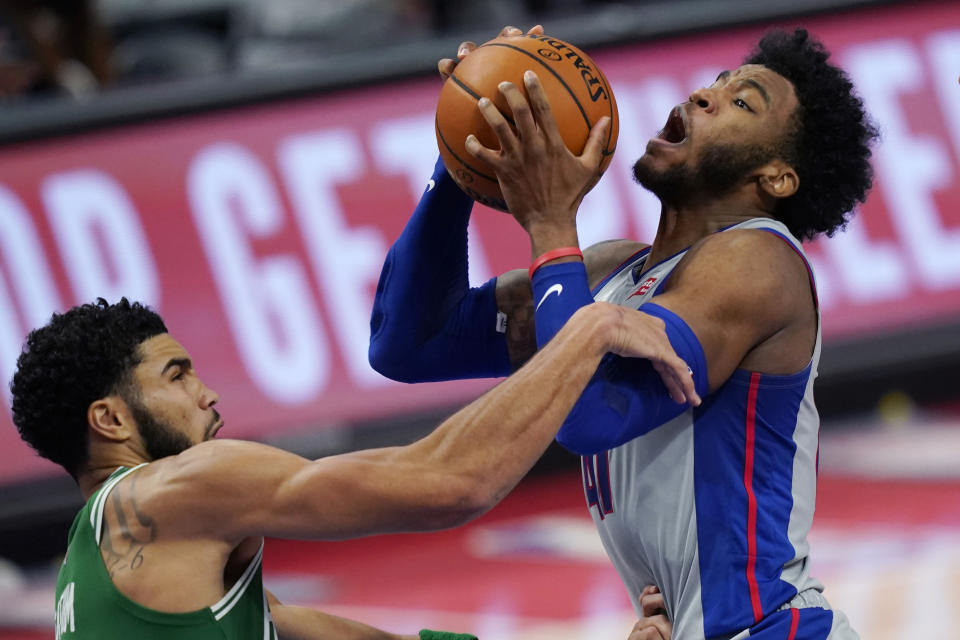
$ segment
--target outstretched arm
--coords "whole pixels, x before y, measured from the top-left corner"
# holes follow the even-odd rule
[[[216,440],[199,444],[176,456],[159,460],[140,471],[140,486],[151,486],[149,512],[160,524],[177,535],[220,539],[230,544],[257,535],[303,539],[339,539],[390,532],[431,530],[458,525],[487,511],[517,483],[542,454],[606,352],[662,362],[665,382],[676,395],[698,402],[684,362],[675,355],[650,315],[598,302],[579,311],[543,350],[512,376],[447,420],[428,436],[408,446],[362,451],[312,461],[258,443]]]

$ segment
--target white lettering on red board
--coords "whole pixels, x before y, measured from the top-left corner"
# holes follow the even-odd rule
[[[14,192],[0,184],[0,375],[3,381],[2,390],[5,403],[9,407],[9,388],[7,383],[15,371],[16,360],[20,353],[24,336],[32,328],[46,323],[54,310],[61,308],[60,301],[48,263],[29,212]]]
[[[279,404],[295,404],[308,401],[325,386],[330,370],[330,357],[321,320],[304,267],[295,256],[284,254],[258,258],[251,249],[252,240],[265,238],[280,231],[285,223],[284,211],[274,184],[261,162],[247,149],[235,143],[218,143],[202,149],[194,158],[187,170],[187,191],[190,208],[212,271],[239,354],[249,376],[263,393]]]
[[[41,184],[41,196],[76,300],[88,302],[102,297],[112,302],[124,296],[159,308],[159,275],[139,215],[123,186],[103,170],[79,169],[49,175]]]
[[[328,387],[333,369],[333,345],[341,351],[351,383],[365,388],[384,381],[368,367],[366,356],[371,296],[387,246],[383,232],[374,226],[352,226],[336,190],[375,171],[385,175],[404,175],[414,201],[419,198],[436,156],[432,141],[432,113],[421,112],[378,120],[363,135],[353,128],[333,128],[295,133],[275,142],[275,167],[241,143],[217,142],[198,150],[186,169],[188,203],[238,352],[253,385],[276,403],[289,406],[311,402]],[[960,230],[939,206],[937,197],[960,182],[960,101],[956,100],[956,69],[960,68],[960,30],[933,32],[924,39],[893,39],[849,45],[836,51],[885,135],[874,156],[878,184],[870,198],[884,201],[870,210],[888,216],[894,237],[881,237],[863,219],[853,219],[846,232],[811,248],[823,310],[841,309],[882,302],[915,288],[931,292],[960,288]],[[85,302],[96,296],[138,298],[157,304],[161,292],[159,272],[132,195],[106,170],[80,167],[47,175],[40,183],[40,198],[58,255],[48,257],[36,231],[41,218],[30,213],[14,191],[0,185],[0,372],[8,380],[27,329],[42,324],[66,302]],[[647,139],[662,126],[671,107],[685,100],[691,88],[711,83],[718,69],[703,67],[684,77],[650,75],[614,84],[622,115],[618,152],[599,187],[585,199],[579,223],[582,245],[613,237],[654,238],[660,203],[630,180],[632,163],[643,153]],[[498,247],[470,224],[471,281],[478,284],[491,276],[490,256]],[[946,136],[923,133],[908,100],[928,95],[940,110]],[[289,231],[293,224],[306,249],[306,262],[294,248],[265,255],[255,249],[258,242]],[[56,289],[52,264],[59,259],[69,277],[70,296]],[[383,207],[391,207],[391,194],[383,194]],[[407,216],[407,211],[391,211],[388,215]]]
[[[948,187],[957,179],[951,150],[943,139],[913,131],[903,103],[904,98],[929,88],[922,58],[909,40],[894,39],[851,46],[844,57],[844,62],[866,103],[882,129],[883,141],[875,151],[875,167],[883,188],[873,195],[887,200],[887,209],[893,217],[905,254],[898,257],[896,251],[886,250],[887,268],[874,277],[890,274],[892,262],[908,260],[915,267],[918,283],[931,290],[942,290],[960,285],[960,229],[945,227],[934,197],[935,193]],[[944,113],[957,108],[956,104],[941,104]],[[886,283],[895,288],[897,283]]]
[[[334,129],[295,135],[281,141],[277,151],[277,161],[290,198],[299,229],[306,246],[314,277],[326,299],[325,310],[332,319],[351,379],[360,386],[384,384],[384,379],[369,366],[367,359],[370,313],[373,301],[370,293],[376,285],[387,248],[382,231],[372,226],[350,227],[335,190],[336,185],[358,181],[368,169],[365,165],[359,140],[349,130]]]

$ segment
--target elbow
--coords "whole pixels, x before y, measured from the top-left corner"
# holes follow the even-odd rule
[[[413,365],[417,362],[416,355],[410,352],[405,346],[387,338],[381,334],[372,336],[368,350],[368,361],[372,368],[385,377],[399,382],[412,383],[426,381],[418,375]]]
[[[392,330],[387,315],[384,311],[381,299],[384,278],[382,274],[371,316],[370,329],[370,339],[368,347],[368,362],[373,369],[387,378],[402,382],[416,382],[410,375],[410,364],[416,361],[410,357],[411,346],[405,341],[403,332]],[[384,274],[388,269],[390,261],[389,257],[384,267]]]
[[[559,444],[572,453],[579,456],[592,456],[609,450],[623,443],[620,438],[611,437],[611,429],[606,427],[601,419],[593,422],[584,422],[571,414],[558,432],[555,439]],[[587,424],[591,425],[589,429],[583,427]]]
[[[487,483],[476,479],[462,478],[455,478],[445,482],[440,495],[434,505],[430,518],[430,529],[446,529],[463,525],[479,517],[487,512],[498,503],[506,491],[498,492]]]

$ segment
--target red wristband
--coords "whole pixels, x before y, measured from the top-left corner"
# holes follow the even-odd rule
[[[551,261],[558,258],[570,256],[577,256],[583,261],[583,255],[579,247],[563,247],[548,251],[537,258],[529,268],[529,276],[531,279],[536,271],[547,262]]]

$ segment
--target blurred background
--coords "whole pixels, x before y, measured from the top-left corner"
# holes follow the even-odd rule
[[[384,380],[366,365],[369,312],[382,260],[419,196],[437,158],[432,116],[440,86],[435,60],[453,56],[461,40],[486,41],[506,23],[525,28],[536,23],[589,51],[612,83],[621,110],[618,155],[581,210],[581,243],[617,237],[652,239],[659,209],[655,200],[631,182],[629,168],[677,102],[740,60],[769,26],[805,26],[820,37],[848,71],[885,136],[875,153],[876,187],[845,233],[809,245],[823,312],[824,352],[817,394],[823,420],[818,507],[812,537],[813,570],[865,639],[955,638],[960,624],[960,312],[960,7],[955,1],[771,0],[604,1],[600,0],[2,0],[0,4],[0,375],[4,400],[23,337],[52,313],[98,297],[140,299],[153,305],[192,354],[204,379],[220,393],[227,435],[260,440],[310,456],[409,442],[496,382],[491,380],[408,386]],[[426,626],[476,632],[485,640],[626,638],[635,618],[618,578],[606,559],[585,509],[577,459],[554,446],[505,503],[469,527],[443,533],[386,537],[332,544],[268,541],[264,578],[281,600],[316,606],[404,633]],[[69,477],[22,445],[6,411],[0,413],[0,640],[52,637],[53,581],[80,495]],[[476,283],[529,262],[525,237],[506,215],[477,206],[471,225],[471,279]]]

